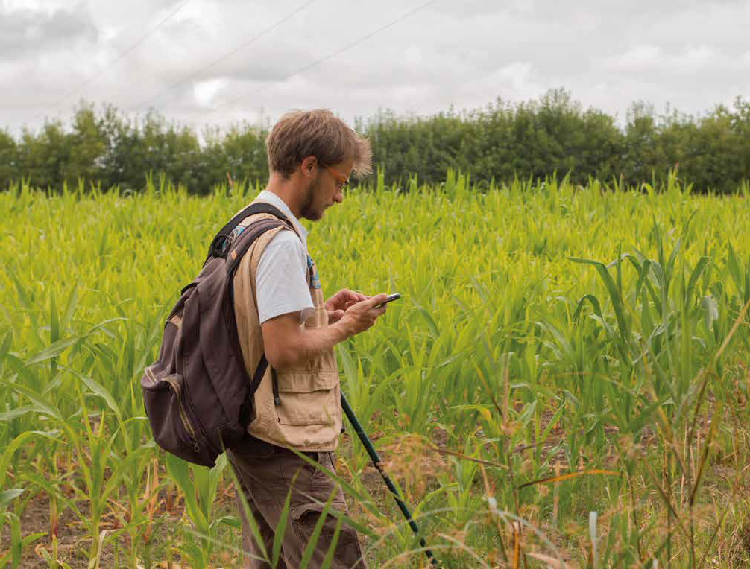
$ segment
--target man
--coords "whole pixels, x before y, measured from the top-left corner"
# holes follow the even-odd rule
[[[289,112],[277,123],[267,139],[270,176],[266,189],[253,201],[272,204],[286,216],[291,225],[266,232],[245,254],[234,279],[234,302],[243,359],[250,378],[264,353],[270,365],[254,397],[255,417],[248,426],[249,440],[240,448],[227,452],[250,510],[259,527],[266,551],[271,552],[276,528],[291,486],[291,507],[283,542],[283,560],[278,567],[297,568],[325,503],[334,494],[333,509],[347,511],[342,491],[329,477],[306,462],[289,449],[302,452],[328,469],[334,470],[333,454],[342,428],[341,393],[333,345],[370,328],[387,309],[376,306],[387,298],[384,293],[371,298],[345,288],[325,302],[315,266],[306,248],[307,232],[297,219],[321,220],[326,209],[343,201],[343,191],[352,173],[365,174],[371,170],[371,151],[368,143],[327,110]],[[333,568],[366,567],[356,532],[344,524],[339,535]],[[243,520],[243,545],[246,568],[261,569],[271,565],[259,559],[260,553],[240,503]],[[328,515],[309,567],[320,567],[332,541],[337,519]],[[241,222],[240,229],[271,215],[258,213]]]

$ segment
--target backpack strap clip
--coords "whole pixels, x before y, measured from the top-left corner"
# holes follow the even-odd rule
[[[208,255],[209,258],[213,257],[216,258],[225,258],[228,250],[227,243],[228,245],[229,236],[220,233],[215,236],[210,245]]]

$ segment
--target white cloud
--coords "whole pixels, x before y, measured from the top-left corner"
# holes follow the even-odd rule
[[[706,45],[687,45],[679,53],[669,53],[660,46],[647,44],[634,46],[623,53],[602,58],[595,58],[593,66],[603,71],[618,71],[634,73],[648,72],[685,73],[690,74],[711,69],[723,68],[728,71],[734,70],[739,71],[748,65],[747,54],[740,56],[731,56],[718,50],[714,47]]]
[[[214,100],[214,98],[219,91],[224,90],[228,84],[228,79],[214,79],[195,83],[193,86],[195,101],[201,106],[206,107],[210,107]]]
[[[630,71],[639,70],[645,67],[652,67],[658,64],[660,59],[663,57],[662,50],[659,46],[651,45],[639,45],[628,50],[624,53],[604,58],[597,66],[616,71]]]
[[[550,0],[512,0],[503,4],[488,0],[441,1],[322,63],[297,72],[418,6],[424,0],[380,0],[376,3],[318,0],[227,59],[192,77],[199,70],[260,33],[303,4],[305,0],[222,0],[189,0],[172,18],[151,33],[153,28],[180,5],[180,0],[82,0],[72,8],[70,1],[0,0],[0,45],[13,45],[14,50],[0,49],[0,84],[11,87],[0,90],[0,127],[38,126],[43,115],[68,117],[79,98],[112,104],[135,114],[152,105],[169,118],[198,126],[206,123],[223,124],[242,119],[257,120],[261,111],[272,121],[289,108],[328,107],[347,119],[371,116],[384,107],[403,113],[435,113],[453,105],[456,109],[482,107],[499,97],[512,102],[535,98],[551,88],[564,87],[586,107],[591,105],[622,117],[632,102],[645,99],[661,110],[668,102],[682,111],[696,113],[733,100],[738,94],[750,99],[750,53],[746,36],[750,25],[750,1],[648,0],[575,0],[571,4]],[[93,76],[97,79],[56,107],[52,103]],[[111,62],[148,31],[150,37],[116,64]],[[31,35],[48,41],[47,47],[11,39]],[[69,15],[55,25],[54,13]],[[15,27],[3,28],[13,14]]]

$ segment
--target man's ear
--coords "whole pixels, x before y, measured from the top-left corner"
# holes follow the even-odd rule
[[[318,159],[314,156],[308,156],[303,159],[301,165],[302,173],[307,176],[311,176],[318,164]]]

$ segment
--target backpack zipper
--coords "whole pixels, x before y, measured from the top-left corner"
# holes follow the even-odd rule
[[[169,377],[165,378],[165,379],[177,396],[179,412],[181,420],[190,438],[196,453],[200,454],[200,450],[195,432],[184,408],[181,396],[181,390],[179,384]]]
[[[149,366],[145,368],[145,373],[148,379],[152,384],[156,385],[158,380],[157,379],[154,374],[151,368],[151,366]]]

